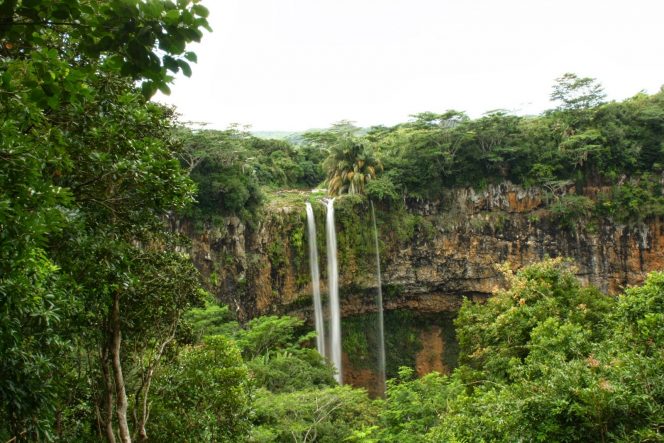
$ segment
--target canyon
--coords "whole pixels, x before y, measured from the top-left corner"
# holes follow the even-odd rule
[[[553,200],[567,194],[577,193],[593,198],[600,190],[590,187],[578,190],[571,185],[554,195],[539,188],[524,189],[507,182],[478,190],[466,188],[448,190],[436,201],[410,200],[397,204],[376,204],[382,263],[384,306],[387,313],[412,312],[423,318],[439,314],[451,319],[465,298],[481,301],[506,284],[498,264],[504,264],[514,270],[547,257],[567,257],[578,278],[608,294],[616,294],[629,285],[640,284],[649,271],[664,269],[664,226],[659,218],[637,223],[621,224],[608,219],[580,218],[564,224],[550,208]],[[216,222],[196,225],[190,220],[171,220],[172,227],[191,238],[191,256],[204,277],[209,290],[219,299],[230,306],[241,321],[260,315],[289,314],[303,318],[313,325],[313,308],[307,249],[305,201],[316,200],[310,193],[299,191],[281,191],[281,198],[269,200],[253,223],[243,222],[236,217],[219,218]],[[343,320],[374,315],[376,308],[375,250],[373,246],[369,202],[357,196],[338,198],[337,217],[340,303]],[[444,349],[455,347],[440,325],[415,321],[411,332],[417,336],[417,346],[410,350],[412,365],[420,375],[435,370],[448,370],[450,362],[443,362]],[[365,368],[354,371],[352,363],[345,378],[367,386]],[[317,220],[324,220],[324,205],[313,203]],[[323,269],[321,294],[326,295],[326,276]],[[394,375],[395,367],[390,371],[390,352],[388,347],[388,375]],[[321,223],[317,232],[324,232]],[[323,242],[318,249],[325,250]]]

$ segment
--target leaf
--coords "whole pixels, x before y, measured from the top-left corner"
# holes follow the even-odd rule
[[[70,19],[70,13],[69,8],[65,5],[58,5],[51,13],[53,17],[54,18],[60,20],[66,20]]]
[[[10,90],[10,84],[12,76],[11,75],[9,72],[4,72],[2,76],[2,80],[3,88],[8,91]]]
[[[170,95],[171,91],[169,87],[166,83],[159,83],[158,86],[159,91],[166,95]]]
[[[180,11],[176,10],[177,9],[172,9],[167,12],[164,17],[164,21],[168,24],[172,25],[177,24],[180,20]]]
[[[205,7],[203,5],[197,4],[191,8],[191,11],[201,17],[207,18],[209,15],[209,10]]]
[[[59,96],[57,95],[52,95],[54,96],[50,96],[47,100],[47,104],[51,109],[55,109],[54,110],[59,108],[60,104]]]
[[[181,68],[184,75],[188,77],[191,77],[192,73],[191,67],[189,65],[186,61],[182,60],[178,60],[177,62],[180,67]]]
[[[157,18],[163,12],[164,6],[161,1],[151,0],[143,4],[143,9],[147,14],[148,16]]]
[[[143,96],[148,99],[152,97],[156,91],[156,87],[152,81],[145,81],[141,86],[141,91]]]
[[[163,63],[164,67],[171,71],[175,73],[177,73],[180,69],[178,61],[174,58],[166,54],[163,58]]]

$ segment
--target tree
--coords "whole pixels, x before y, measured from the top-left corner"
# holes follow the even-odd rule
[[[327,442],[339,442],[350,436],[354,430],[374,421],[374,408],[364,391],[345,386],[331,388],[302,390],[290,393],[272,394],[262,389],[256,393],[254,425],[251,432],[251,440],[261,442],[299,442],[303,443],[316,441]]]
[[[522,118],[508,114],[502,110],[487,112],[482,118],[467,123],[465,128],[469,137],[461,155],[467,160],[462,164],[477,168],[470,159],[474,159],[476,163],[483,165],[483,176],[497,176],[503,179],[510,177],[512,170],[518,165],[517,158],[520,153],[519,146],[521,132],[520,125]]]
[[[375,177],[378,172],[382,170],[382,163],[376,159],[366,142],[352,136],[341,135],[330,148],[330,152],[323,165],[327,178],[328,193],[333,196],[346,193],[351,194],[364,194],[366,184]]]
[[[180,168],[166,139],[172,124],[168,110],[148,102],[125,80],[111,76],[94,82],[96,94],[87,104],[86,125],[70,129],[68,136],[68,159],[75,167],[55,179],[61,187],[70,189],[76,205],[76,223],[54,237],[49,249],[67,280],[68,289],[88,314],[77,320],[81,328],[79,335],[86,338],[79,343],[97,363],[90,367],[93,392],[98,394],[99,428],[105,430],[106,439],[113,441],[115,422],[122,441],[131,441],[130,418],[132,414],[129,387],[134,386],[135,376],[146,382],[140,397],[147,396],[152,363],[138,357],[139,365],[132,365],[132,360],[144,351],[154,356],[145,358],[158,362],[161,344],[174,334],[181,313],[189,306],[198,302],[198,282],[187,259],[178,259],[177,244],[165,230],[163,219],[167,212],[181,209],[192,199],[193,185]],[[154,312],[145,310],[150,306],[159,306]],[[188,277],[172,280],[178,273]],[[143,362],[147,368],[148,378],[143,373]]]
[[[661,439],[662,406],[663,349],[658,325],[662,320],[663,279],[660,273],[651,274],[642,287],[628,289],[617,302],[594,291],[585,291],[559,263],[549,261],[528,268],[510,280],[512,284],[508,291],[498,293],[484,305],[463,305],[459,323],[465,362],[472,362],[476,372],[465,366],[458,368],[454,375],[467,383],[467,389],[447,404],[440,421],[427,436],[428,441],[511,441],[516,434],[525,441],[657,441]],[[472,323],[482,319],[466,316],[471,312],[485,311],[488,321],[478,327]]]
[[[287,316],[278,317],[274,316],[266,316],[253,319],[246,324],[245,328],[238,330],[235,337],[255,381],[258,386],[263,387],[274,393],[289,392],[305,389],[323,388],[336,385],[333,376],[334,370],[315,349],[303,345],[313,339],[313,331],[302,335],[296,333],[303,328],[304,322],[296,318]]]
[[[169,72],[176,73],[181,70],[187,76],[191,76],[190,62],[196,62],[196,53],[185,51],[187,43],[200,41],[203,29],[211,30],[207,22],[208,10],[196,0],[187,0],[178,2],[153,0],[144,2],[115,0],[100,3],[77,0],[69,0],[55,3],[47,0],[30,1],[10,0],[3,3],[0,13],[0,38],[6,43],[2,46],[3,56],[16,59],[27,59],[31,54],[47,52],[52,49],[58,49],[62,61],[67,58],[72,61],[77,57],[80,64],[69,73],[71,81],[76,79],[78,70],[92,62],[135,80],[142,80],[142,90],[146,97],[152,96],[158,89],[165,93],[169,92],[168,84],[173,78]],[[57,79],[44,76],[40,86],[45,97],[60,97],[63,91],[56,87]]]
[[[249,402],[249,384],[247,368],[242,361],[239,350],[231,340],[222,336],[207,336],[202,344],[185,348],[172,363],[162,368],[156,377],[153,411],[154,418],[149,426],[151,434],[158,437],[159,441],[204,441],[227,442],[242,441],[248,430]]]
[[[430,373],[420,378],[415,378],[411,368],[401,367],[398,378],[387,381],[386,399],[381,403],[378,432],[374,431],[369,435],[378,437],[377,441],[386,442],[419,442],[436,425],[440,422],[441,415],[446,412],[449,402],[454,400],[465,389],[459,381],[435,372]]]
[[[413,115],[414,121],[402,124],[388,130],[378,129],[370,132],[367,137],[372,140],[388,172],[387,174],[396,187],[405,194],[421,198],[434,197],[443,187],[466,179],[466,177],[459,175],[459,168],[464,165],[459,159],[472,136],[467,127],[469,121],[467,116],[461,112],[450,110],[442,114],[424,113]]]
[[[242,326],[227,318],[227,310],[211,304],[204,310],[194,310],[187,315],[194,329],[203,334],[203,342],[190,350],[203,353],[210,343],[227,339],[220,336],[209,336],[210,333],[221,332],[233,342],[224,341],[225,349],[230,348],[244,358],[244,375],[236,378],[223,373],[230,370],[227,363],[219,362],[219,369],[200,361],[185,371],[180,361],[162,370],[166,376],[160,389],[159,410],[164,418],[158,418],[151,433],[172,439],[193,438],[199,440],[210,440],[212,435],[224,442],[230,435],[241,441],[248,420],[251,419],[250,441],[314,441],[338,441],[337,437],[348,435],[352,426],[361,423],[364,418],[356,413],[371,407],[365,392],[346,387],[337,388],[333,376],[334,370],[316,350],[307,346],[314,336],[314,332],[305,332],[303,320],[288,316],[266,316],[254,318]],[[248,389],[247,374],[253,383],[251,413],[246,409],[241,421],[229,423],[226,433],[215,427],[215,417],[234,417],[230,412],[238,405],[237,398],[228,394],[228,387],[233,387],[237,393],[242,382]],[[210,391],[204,382],[209,378],[220,388]],[[218,429],[218,434],[211,433],[212,429]],[[233,428],[241,423],[244,428]],[[186,420],[178,420],[181,414]]]
[[[462,355],[460,362],[482,373],[482,377],[497,382],[510,381],[514,375],[512,367],[521,363],[529,354],[528,342],[533,329],[541,322],[551,317],[565,321],[569,320],[589,328],[599,324],[601,318],[609,313],[613,300],[591,287],[583,288],[562,259],[551,259],[527,267],[515,274],[504,268],[510,289],[495,293],[486,306],[472,303],[466,299],[455,323]],[[594,338],[599,339],[605,331],[600,328],[594,328]]]
[[[200,39],[201,29],[207,27],[205,8],[194,2],[129,1],[87,2],[72,0],[60,2],[11,0],[0,5],[0,112],[2,119],[0,143],[0,252],[3,266],[0,283],[4,309],[0,327],[0,352],[4,357],[0,387],[0,412],[7,418],[0,421],[0,436],[4,439],[34,440],[52,437],[53,432],[64,432],[58,423],[66,390],[63,381],[72,361],[87,354],[67,347],[82,342],[83,350],[97,355],[97,363],[87,367],[93,379],[109,368],[113,374],[116,420],[106,419],[107,438],[114,442],[113,424],[117,423],[122,441],[130,441],[127,416],[128,401],[122,364],[122,335],[126,328],[137,278],[145,278],[138,272],[142,251],[153,247],[156,261],[168,256],[175,246],[164,233],[162,216],[191,202],[193,185],[180,171],[163,129],[171,124],[172,112],[144,100],[158,89],[168,93],[169,71],[190,73],[189,61],[195,61],[195,54],[185,52],[186,43]],[[193,298],[188,296],[175,302],[175,312],[182,310]],[[95,306],[91,316],[83,315],[82,307]],[[73,319],[86,318],[79,329]],[[142,81],[142,97],[134,86]],[[113,413],[113,405],[106,404],[105,413]]]
[[[594,78],[586,77],[580,77],[573,73],[566,73],[557,79],[550,97],[554,101],[561,103],[558,109],[568,111],[575,111],[591,109],[598,106],[603,102],[605,95],[603,88]]]
[[[223,131],[202,129],[198,130],[192,130],[186,127],[178,127],[174,135],[182,144],[176,153],[182,165],[191,175],[203,161],[212,159],[216,162],[225,167],[245,162],[249,155],[248,142],[252,139],[251,134],[234,126]]]

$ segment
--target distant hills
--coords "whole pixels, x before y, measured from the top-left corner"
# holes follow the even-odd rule
[[[290,131],[250,131],[252,135],[259,138],[268,139],[277,139],[281,140],[285,139],[289,139],[293,136],[298,136],[307,131],[296,132]]]
[[[251,131],[251,134],[257,138],[282,140],[287,141],[293,144],[299,144],[302,140],[302,134],[310,131],[302,131],[298,132],[290,131]]]
[[[294,144],[299,144],[302,140],[302,135],[308,132],[324,132],[330,129],[328,128],[313,128],[301,131],[249,131],[254,136],[263,139],[272,139],[289,141]],[[358,128],[357,135],[363,135],[368,132],[369,128]]]

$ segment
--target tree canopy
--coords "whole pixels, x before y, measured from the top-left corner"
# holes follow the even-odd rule
[[[0,112],[1,116],[0,161],[0,295],[3,307],[0,320],[0,415],[0,438],[31,441],[64,438],[81,432],[91,438],[128,441],[141,436],[149,411],[138,412],[140,403],[147,399],[152,372],[176,333],[183,310],[200,302],[199,284],[188,258],[177,252],[178,241],[165,230],[162,217],[193,202],[193,182],[180,170],[169,135],[173,122],[173,111],[145,100],[158,89],[167,92],[174,71],[190,74],[189,61],[195,61],[195,54],[186,51],[186,43],[199,40],[207,26],[207,10],[197,2],[127,1],[95,2],[72,0],[59,2],[11,0],[0,6]],[[78,415],[70,413],[80,407],[95,408],[99,413]],[[158,310],[145,309],[150,305],[160,306]]]

